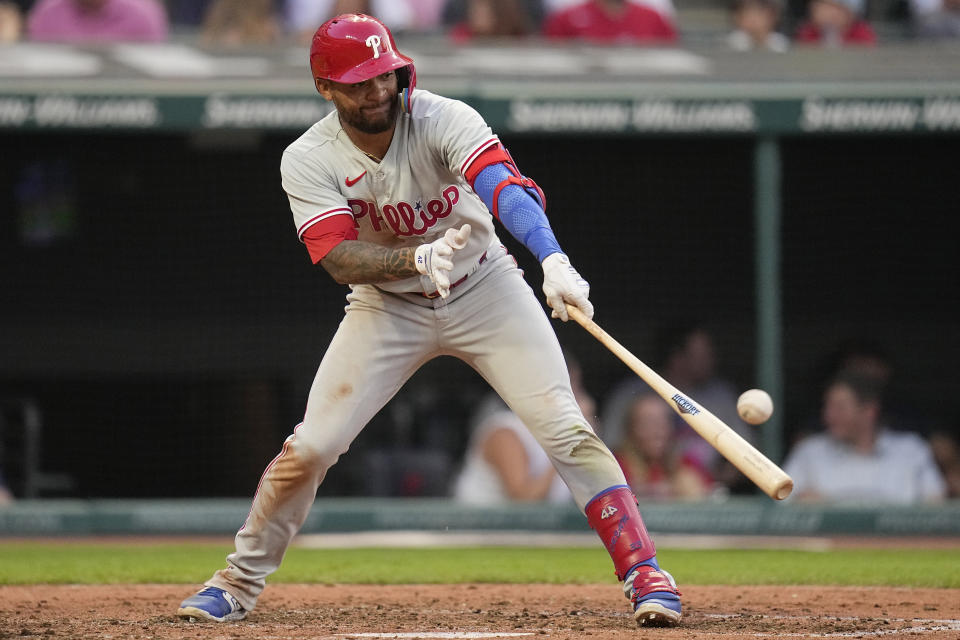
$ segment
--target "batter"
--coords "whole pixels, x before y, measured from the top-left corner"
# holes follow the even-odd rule
[[[477,112],[463,103],[417,89],[414,62],[397,51],[393,37],[384,25],[370,16],[351,14],[335,17],[318,28],[311,45],[310,61],[317,91],[337,108],[288,147],[281,160],[281,174],[298,234],[312,258],[338,282],[350,285],[345,316],[323,357],[311,389],[304,418],[265,471],[227,564],[179,607],[179,617],[223,622],[243,619],[254,607],[269,575],[278,568],[290,542],[305,521],[323,477],[368,422],[422,364],[440,355],[455,355],[478,371],[531,431],[607,548],[639,624],[676,625],[681,617],[680,595],[671,576],[657,566],[654,547],[618,463],[578,410],[559,343],[537,299],[495,234],[494,217],[542,262],[546,300],[555,318],[567,321],[566,302],[593,316],[588,287],[560,248],[544,212],[545,196],[532,180],[523,176],[505,148]]]

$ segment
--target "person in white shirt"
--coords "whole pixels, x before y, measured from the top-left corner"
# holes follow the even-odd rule
[[[780,0],[734,0],[731,10],[731,19],[735,28],[727,36],[727,43],[730,48],[737,51],[750,51],[763,50],[782,53],[789,49],[789,39],[777,30],[781,12]]]
[[[946,486],[927,442],[915,433],[888,430],[881,422],[881,400],[880,389],[875,380],[850,372],[841,372],[828,384],[823,398],[822,417],[826,432],[808,437],[797,445],[785,461],[784,469],[794,480],[794,500],[815,501],[906,504],[941,501],[945,496]]]

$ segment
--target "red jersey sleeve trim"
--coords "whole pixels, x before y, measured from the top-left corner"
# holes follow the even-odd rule
[[[484,142],[468,155],[467,159],[464,162],[461,167],[460,174],[465,175],[470,166],[482,152],[491,146],[500,142],[497,137],[493,137]]]
[[[335,208],[321,213],[313,217],[308,220],[298,228],[297,235],[301,238],[306,230],[317,223],[332,216],[347,214],[352,217],[352,209],[345,207]]]
[[[358,238],[358,230],[354,217],[341,214],[337,214],[328,217],[309,227],[301,238],[307,249],[314,264],[319,263],[332,249],[345,240],[354,240]]]

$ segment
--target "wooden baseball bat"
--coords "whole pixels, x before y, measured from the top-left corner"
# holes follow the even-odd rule
[[[638,375],[673,408],[675,412],[722,455],[774,500],[782,500],[789,496],[793,488],[793,481],[785,472],[722,421],[673,386],[624,347],[592,320],[588,318],[575,306],[566,304],[568,314],[619,358]]]

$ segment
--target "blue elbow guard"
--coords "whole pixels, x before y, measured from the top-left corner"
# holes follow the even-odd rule
[[[488,208],[501,222],[506,229],[541,261],[549,255],[561,251],[544,211],[545,199],[541,190],[531,179],[515,175],[504,163],[496,163],[487,166],[476,176],[473,187]]]

